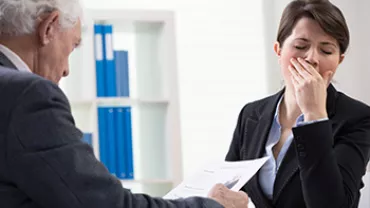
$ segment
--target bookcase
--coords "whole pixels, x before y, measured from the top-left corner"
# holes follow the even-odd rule
[[[99,144],[100,146],[98,107],[131,107],[132,144],[134,175],[133,179],[121,179],[123,187],[131,189],[132,193],[143,193],[161,197],[182,181],[182,159],[177,78],[176,47],[174,20],[174,14],[170,11],[113,10],[86,9],[84,13],[82,39],[82,44],[70,55],[70,75],[61,81],[60,86],[67,96],[69,100],[76,125],[82,132],[91,134],[91,141],[96,157],[100,160]],[[95,50],[96,46],[94,27],[96,23],[109,24],[113,26],[112,39],[112,46],[114,50],[128,50],[129,96],[97,96],[97,79]]]

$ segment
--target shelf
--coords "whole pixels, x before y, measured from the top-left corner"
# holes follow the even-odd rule
[[[170,102],[169,101],[165,99],[136,99],[120,97],[109,97],[105,98],[99,98],[92,100],[71,100],[70,102],[72,106],[85,106],[96,105],[100,107],[109,106],[117,106],[115,107],[122,106],[126,106],[147,105],[166,105]]]
[[[87,17],[91,20],[105,21],[114,20],[126,21],[137,22],[161,22],[168,21],[172,20],[173,16],[173,12],[171,11],[164,11],[142,10],[103,10],[89,9],[87,13]]]
[[[151,195],[153,197],[162,197],[174,188],[174,186],[175,182],[173,180],[153,179],[148,179],[142,180],[138,179],[140,180],[120,180],[121,183],[123,188],[128,189],[133,193],[138,193],[138,194],[142,193]]]
[[[94,104],[94,100],[71,100],[69,101],[71,106],[87,106],[92,105]]]
[[[124,106],[143,105],[155,105],[159,104],[161,105],[166,104],[167,106],[168,102],[168,101],[164,99],[140,99],[122,98],[98,98],[96,101],[96,102],[98,106]]]
[[[75,124],[81,131],[93,134],[92,143],[96,157],[100,160],[99,115],[98,107],[131,107],[131,121],[133,156],[135,179],[120,180],[121,184],[135,193],[142,193],[161,197],[182,181],[182,164],[180,122],[178,91],[175,25],[173,11],[122,10],[88,9],[85,14],[85,22],[82,35],[85,43],[73,52],[69,60],[70,66],[70,75],[61,81],[60,87],[68,98]],[[129,75],[129,97],[97,97],[97,82],[96,72],[94,23],[104,23],[113,25],[112,40],[113,38],[112,48],[117,51],[123,50],[128,51]],[[106,122],[107,126],[116,123],[111,121]],[[117,116],[113,116],[115,121]]]

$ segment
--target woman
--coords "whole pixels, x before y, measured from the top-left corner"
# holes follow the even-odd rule
[[[285,84],[284,89],[272,96],[245,105],[240,113],[231,145],[226,157],[226,161],[233,161],[259,158],[265,156],[270,158],[257,174],[243,188],[257,207],[269,207],[294,208],[311,207],[316,208],[357,207],[360,195],[359,191],[363,186],[362,177],[365,173],[370,151],[370,108],[364,104],[336,91],[330,82],[337,69],[338,65],[342,62],[349,43],[349,34],[346,22],[340,10],[328,1],[309,1],[297,0],[290,3],[285,9],[282,16],[274,49],[278,57]]]

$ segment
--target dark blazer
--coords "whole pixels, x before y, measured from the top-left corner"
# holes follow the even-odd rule
[[[273,200],[267,200],[260,186],[257,174],[242,188],[251,198],[257,208],[302,208],[306,207],[315,208],[347,208],[358,207],[360,194],[359,190],[363,187],[362,176],[365,174],[370,152],[370,107],[337,91],[331,84],[327,91],[327,109],[329,120],[294,128],[292,129],[294,138],[282,162],[277,174],[273,192]],[[265,150],[265,146],[277,104],[285,90],[282,90],[276,94],[260,100],[245,105],[240,113],[230,147],[226,157],[226,161],[232,161],[252,159],[263,157]]]
[[[104,165],[97,160],[91,147],[81,140],[82,132],[75,127],[68,100],[59,87],[51,82],[31,73],[22,73],[16,70],[0,67],[0,204],[0,208],[129,208],[138,207],[143,208],[182,207],[197,208],[210,207],[221,208],[222,206],[210,199],[199,198],[195,197],[184,200],[168,201],[158,198],[152,198],[143,194],[133,194],[128,190],[123,188],[119,180],[111,175]]]

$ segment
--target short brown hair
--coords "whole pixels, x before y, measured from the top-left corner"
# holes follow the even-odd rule
[[[296,24],[298,20],[304,17],[311,18],[317,22],[325,32],[337,40],[340,48],[340,53],[343,54],[345,53],[348,47],[350,37],[348,27],[345,19],[342,13],[339,8],[334,5],[327,0],[294,0],[286,6],[283,12],[278,30],[277,40],[280,44],[282,46],[287,37],[291,35],[292,31]]]

